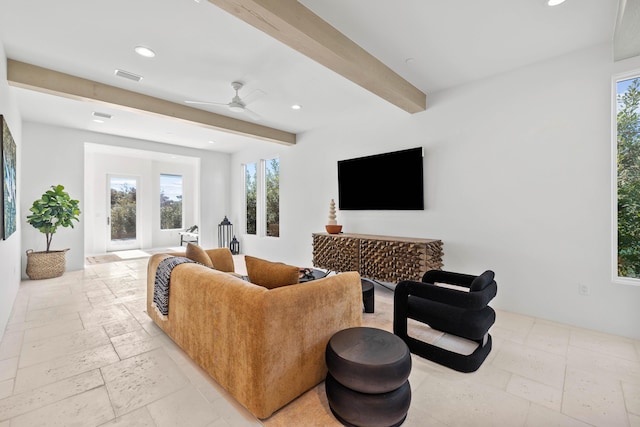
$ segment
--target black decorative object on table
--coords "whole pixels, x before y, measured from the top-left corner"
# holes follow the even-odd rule
[[[411,369],[411,357],[408,347],[400,338],[389,332],[380,329],[367,327],[355,327],[336,332],[328,342],[325,354],[328,371],[325,386],[328,402],[333,414],[339,421],[348,426],[365,426],[378,427],[399,426],[404,422],[411,402],[411,391],[408,379]]]
[[[322,278],[326,277],[329,273],[317,269],[307,268],[300,268],[300,275],[299,282],[302,283]]]

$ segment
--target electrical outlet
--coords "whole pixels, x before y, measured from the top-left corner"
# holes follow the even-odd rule
[[[578,284],[578,293],[583,296],[588,296],[590,295],[590,291],[589,286],[582,284]]]

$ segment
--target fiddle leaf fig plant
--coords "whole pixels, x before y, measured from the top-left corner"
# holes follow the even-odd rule
[[[62,185],[55,185],[44,193],[40,199],[34,201],[30,209],[31,214],[27,216],[27,222],[46,236],[46,252],[50,252],[50,248],[52,237],[56,232],[58,227],[69,227],[74,228],[73,221],[79,221],[79,214],[81,213],[79,207],[79,201],[71,198]]]

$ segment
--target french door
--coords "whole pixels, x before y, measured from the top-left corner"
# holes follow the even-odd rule
[[[139,220],[138,216],[137,201],[138,177],[132,176],[108,175],[107,183],[108,187],[107,220],[108,233],[107,246],[107,251],[114,251],[140,248],[138,236],[138,226]]]

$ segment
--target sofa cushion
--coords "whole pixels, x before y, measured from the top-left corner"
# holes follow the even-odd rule
[[[185,257],[211,268],[214,266],[208,254],[198,244],[188,243],[186,249],[185,253]]]
[[[229,248],[223,247],[225,248],[220,248],[210,249],[206,250],[206,254],[208,255],[210,259],[214,269],[224,272],[228,272],[231,273],[235,271],[233,256]]]
[[[280,262],[273,262],[258,258],[245,255],[245,262],[248,278],[250,282],[264,287],[270,289],[276,288],[282,286],[299,283],[299,268],[295,266],[291,266]]]

